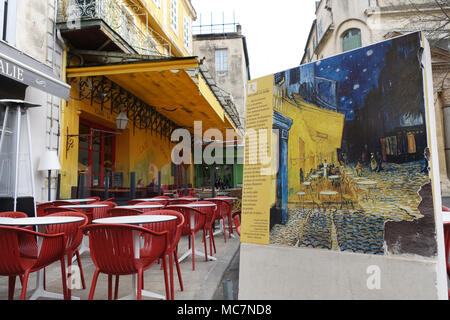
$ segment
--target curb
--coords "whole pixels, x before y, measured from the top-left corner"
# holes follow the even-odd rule
[[[225,253],[220,257],[219,257],[215,266],[208,274],[205,279],[203,283],[197,290],[194,295],[193,300],[213,300],[218,287],[220,286],[225,272],[229,267],[240,247],[240,239],[238,238],[234,241],[228,241],[226,247]]]

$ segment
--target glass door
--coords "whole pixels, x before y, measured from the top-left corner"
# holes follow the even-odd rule
[[[115,136],[113,132],[109,132],[95,125],[84,121],[80,121],[79,156],[79,173],[88,173],[88,183],[90,187],[105,187],[106,176],[109,176],[109,181],[112,181],[112,174],[114,167],[114,154]]]

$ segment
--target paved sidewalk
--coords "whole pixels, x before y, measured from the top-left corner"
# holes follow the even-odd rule
[[[222,233],[215,236],[216,252],[214,256],[218,260],[206,262],[204,257],[196,256],[195,263],[195,271],[192,270],[192,260],[190,256],[180,263],[184,287],[184,291],[180,291],[175,265],[174,268],[174,291],[176,300],[203,300],[224,299],[220,287],[225,272],[229,271],[229,266],[239,249],[240,245],[240,238],[235,234],[236,238],[227,239],[226,244]],[[151,268],[144,272],[144,289],[165,296],[164,275],[159,264],[155,264]],[[84,252],[81,257],[87,289],[72,289],[72,296],[78,297],[82,300],[87,300],[95,267],[88,252]],[[51,292],[62,293],[62,287],[60,266],[59,261],[46,268],[46,289]],[[107,300],[107,275],[100,274],[95,291],[94,300]],[[119,298],[126,296],[132,292],[132,281],[131,276],[120,276]],[[8,296],[8,278],[3,276],[0,280],[0,300],[6,300]],[[35,289],[37,271],[30,275],[27,292],[27,297],[31,296]],[[187,237],[182,237],[179,244],[179,257],[188,249]],[[201,233],[196,236],[195,243],[196,250],[203,251],[203,246]],[[21,284],[18,278],[16,279],[15,300],[20,297]],[[153,298],[143,297],[145,301]],[[207,239],[208,248],[209,252],[209,239]],[[40,297],[40,300],[49,300]]]

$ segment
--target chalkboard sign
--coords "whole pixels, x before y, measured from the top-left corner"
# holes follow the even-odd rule
[[[122,187],[123,185],[123,172],[114,172],[113,175],[113,186],[116,187]]]

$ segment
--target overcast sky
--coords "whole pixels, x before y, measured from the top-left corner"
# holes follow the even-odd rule
[[[201,25],[211,24],[211,12],[213,19],[213,24],[221,24],[224,19],[226,24],[235,22],[241,24],[243,34],[246,38],[250,63],[250,70],[252,79],[289,69],[299,65],[304,52],[306,42],[312,23],[315,18],[315,0],[195,0],[191,1],[197,13],[197,20],[193,25],[203,24]]]

